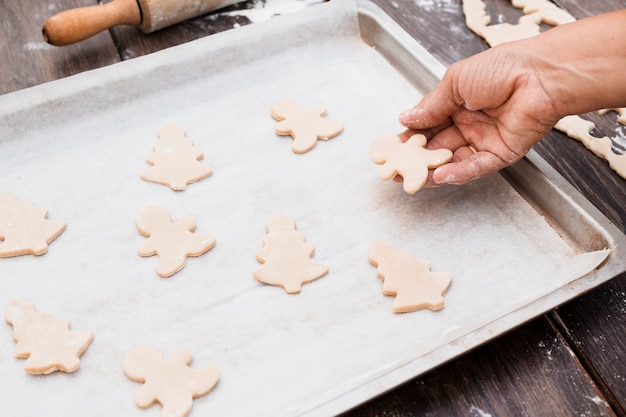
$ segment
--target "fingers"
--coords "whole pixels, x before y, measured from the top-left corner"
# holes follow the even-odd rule
[[[435,169],[432,173],[432,177],[433,183],[437,185],[444,184],[454,184],[458,185],[467,183],[473,180],[481,178],[494,173],[509,165],[509,164],[490,152],[478,152],[474,153],[470,148],[466,147],[458,151],[466,155],[458,155],[458,162],[451,162]],[[468,151],[471,155],[467,156]]]
[[[453,112],[462,104],[463,100],[456,94],[452,78],[447,71],[439,84],[429,93],[414,107],[401,113],[399,119],[401,124],[410,129],[422,130],[433,128],[445,123]]]
[[[433,170],[429,170],[427,178],[423,188],[427,188],[436,187],[444,184],[461,185],[494,173],[509,165],[508,163],[502,160],[495,155],[487,152],[476,152],[470,145],[466,145],[457,149],[454,154],[452,161]],[[397,182],[402,182],[403,178],[398,174],[392,179]]]

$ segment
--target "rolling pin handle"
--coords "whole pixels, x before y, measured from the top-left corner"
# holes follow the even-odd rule
[[[114,0],[108,3],[63,11],[47,19],[42,28],[42,33],[45,41],[56,46],[66,46],[81,41],[117,25],[139,25],[141,21],[141,12],[137,0]]]

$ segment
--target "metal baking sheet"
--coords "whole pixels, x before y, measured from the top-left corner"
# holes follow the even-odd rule
[[[22,371],[23,360],[14,359],[10,325],[0,327],[0,371],[6,412],[12,416],[93,414],[160,416],[160,406],[141,411],[132,402],[140,385],[125,378],[120,366],[126,353],[137,345],[153,345],[167,357],[183,346],[194,353],[193,367],[216,366],[222,378],[212,393],[195,401],[191,415],[253,416],[335,415],[429,370],[594,287],[624,271],[624,236],[534,153],[503,173],[462,187],[444,187],[406,195],[399,184],[382,182],[367,155],[367,147],[376,134],[398,130],[397,113],[412,105],[435,84],[445,69],[371,2],[333,1],[102,69],[0,97],[0,149],[5,159],[0,171],[0,188],[49,211],[49,218],[67,220],[67,230],[51,244],[47,255],[0,259],[0,310],[14,299],[26,301],[55,318],[69,320],[75,330],[94,330],[95,337],[76,373],[33,377]],[[385,240],[432,263],[432,269],[454,273],[444,310],[394,315],[366,253],[372,239]],[[314,259],[331,267],[328,275],[303,287],[301,294],[287,295],[281,288],[262,285],[252,278],[267,221],[279,211],[291,216],[315,252]],[[198,232],[213,233],[218,244],[204,256],[189,259],[184,269],[169,279],[159,278],[154,271],[156,259],[138,257],[137,246],[144,238],[136,231],[135,218],[150,203],[167,206],[175,220],[188,214],[196,218]],[[139,179],[160,127],[170,122],[183,126],[215,174],[179,192]],[[330,118],[344,122],[345,132],[302,155],[291,153],[291,140],[274,134],[275,121],[269,115],[270,104],[286,95],[307,105],[326,104]]]

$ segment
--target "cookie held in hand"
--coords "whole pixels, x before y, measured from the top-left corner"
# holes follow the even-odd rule
[[[406,192],[413,194],[423,187],[427,179],[429,169],[438,167],[452,160],[452,152],[447,149],[430,150],[425,148],[427,141],[425,135],[415,134],[404,143],[396,134],[382,134],[375,138],[368,149],[368,156],[375,164],[382,165],[379,171],[379,176],[384,180],[388,180],[400,174],[403,179],[403,187]]]

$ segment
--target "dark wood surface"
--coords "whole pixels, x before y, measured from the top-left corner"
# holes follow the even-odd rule
[[[557,309],[498,338],[347,413],[349,417],[382,416],[583,416],[626,415],[626,275],[622,275]],[[221,16],[215,13],[200,17],[150,35],[143,34],[133,27],[120,27],[75,45],[58,48],[43,43],[41,27],[46,18],[60,10],[94,4],[96,0],[0,0],[0,95],[146,54],[251,22],[245,17]],[[445,65],[486,49],[487,45],[465,27],[460,0],[374,0]],[[594,156],[579,143],[554,130],[534,148],[619,228],[626,233],[626,181],[614,173],[604,161]],[[626,0],[554,0],[578,18],[626,7]],[[506,0],[485,0],[494,21],[515,21],[521,14]],[[598,124],[598,133],[613,136],[626,131],[616,123],[615,113],[602,116],[586,115]],[[247,2],[229,8],[252,7],[253,3]]]

